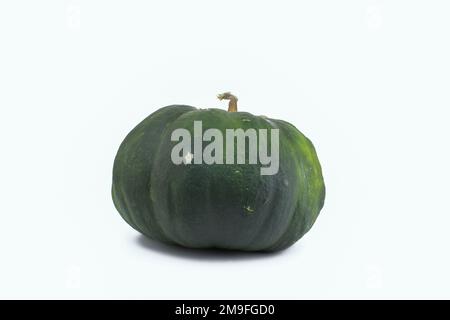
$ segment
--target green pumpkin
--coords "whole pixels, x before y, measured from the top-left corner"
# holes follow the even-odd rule
[[[231,100],[229,111],[217,109],[199,109],[184,105],[173,105],[162,108],[150,115],[133,129],[121,144],[114,162],[113,173],[112,196],[115,206],[125,221],[136,230],[154,240],[192,248],[210,248],[249,251],[276,251],[289,247],[298,240],[311,228],[324,204],[325,190],[320,164],[311,141],[291,124],[281,120],[270,119],[245,112],[237,112],[235,96],[225,94],[219,97]],[[212,128],[219,129],[225,137],[225,129],[279,129],[279,166],[277,174],[261,175],[261,162],[254,164],[201,164],[187,163],[175,164],[171,157],[172,150],[180,142],[171,140],[172,131],[179,128],[187,129],[194,137],[194,121],[202,121],[203,131]],[[203,147],[209,143],[203,142]]]

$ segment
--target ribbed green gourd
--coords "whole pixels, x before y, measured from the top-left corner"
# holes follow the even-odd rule
[[[311,228],[324,204],[325,190],[321,167],[313,143],[290,123],[237,111],[237,97],[227,93],[218,97],[229,100],[229,111],[214,108],[200,109],[184,105],[171,105],[158,110],[139,123],[126,137],[120,146],[115,159],[113,169],[112,197],[116,208],[125,221],[136,230],[154,240],[191,248],[210,248],[249,251],[276,251],[289,247],[298,240]],[[175,164],[171,158],[172,149],[178,142],[171,139],[172,131],[180,128],[187,129],[194,137],[194,121],[201,121],[203,130],[214,128],[219,130],[226,136],[226,129],[279,129],[279,171],[272,175],[261,175],[262,164],[226,164],[224,153],[224,164],[197,164],[186,162]],[[248,158],[249,147],[245,152]],[[209,143],[203,141],[203,147]]]

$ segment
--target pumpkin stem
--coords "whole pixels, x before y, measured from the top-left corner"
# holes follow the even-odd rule
[[[220,100],[229,100],[228,112],[237,112],[237,104],[238,98],[234,95],[229,92],[224,92],[226,93],[218,94],[217,97]]]

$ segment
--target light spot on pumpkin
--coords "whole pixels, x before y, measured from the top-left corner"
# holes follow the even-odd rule
[[[190,152],[188,152],[184,157],[184,161],[183,159],[184,164],[191,164],[194,157],[194,155]]]
[[[288,186],[289,184],[288,180],[286,179],[284,179],[283,182],[285,186]]]
[[[243,118],[242,121],[245,122],[249,122],[252,120],[245,118]]]
[[[247,214],[253,214],[254,212],[254,210],[249,206],[245,206],[244,209],[246,210]]]

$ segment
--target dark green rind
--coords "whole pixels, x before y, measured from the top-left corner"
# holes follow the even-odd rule
[[[323,179],[321,166],[314,147],[311,141],[307,138],[296,128],[291,124],[280,120],[276,120],[279,127],[284,129],[285,137],[283,141],[289,142],[290,148],[289,148],[291,157],[296,161],[296,169],[295,171],[299,187],[296,197],[296,204],[292,218],[283,236],[274,244],[266,249],[269,251],[275,251],[284,249],[290,246],[300,239],[304,234],[308,232],[316,220],[324,204],[325,196],[325,187]]]
[[[298,241],[311,227],[324,204],[325,191],[320,164],[312,143],[292,125],[287,122],[260,117],[244,112],[231,113],[217,109],[200,110],[185,106],[169,106],[158,111],[147,118],[130,133],[122,144],[116,157],[114,168],[113,197],[116,207],[127,222],[136,229],[154,239],[194,248],[215,248],[251,251],[274,251],[283,249]],[[260,165],[208,165],[204,164],[188,165],[174,165],[170,158],[172,148],[177,142],[169,141],[172,130],[179,128],[189,129],[193,138],[193,120],[202,120],[203,131],[214,127],[225,133],[225,129],[242,128],[268,129],[275,128],[280,129],[280,170],[275,176],[260,176]]]
[[[169,241],[162,233],[158,222],[155,218],[153,207],[149,196],[151,183],[150,176],[154,166],[153,162],[154,156],[160,142],[160,136],[162,132],[169,123],[184,113],[195,110],[193,107],[180,105],[163,107],[149,116],[136,126],[126,137],[120,146],[114,162],[113,173],[112,196],[116,208],[127,223],[135,229],[153,239],[161,241]]]

